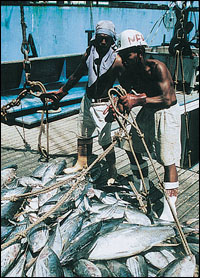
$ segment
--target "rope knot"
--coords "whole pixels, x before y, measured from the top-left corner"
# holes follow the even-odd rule
[[[18,198],[16,197],[18,196],[11,196],[10,199],[11,202],[16,202]]]
[[[19,239],[26,238],[26,231],[23,231],[18,234],[19,235]]]
[[[144,133],[143,133],[139,130],[137,130],[138,136],[142,138],[144,138],[145,137]]]

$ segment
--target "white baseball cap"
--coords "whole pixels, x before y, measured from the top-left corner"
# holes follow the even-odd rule
[[[134,30],[124,30],[126,31],[121,32],[118,39],[117,43],[117,47],[118,47],[117,51],[120,51],[130,47],[137,46],[148,46],[145,40],[144,39],[143,35],[138,31]]]

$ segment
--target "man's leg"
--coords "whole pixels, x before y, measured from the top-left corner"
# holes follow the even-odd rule
[[[105,156],[108,166],[108,174],[109,178],[108,181],[108,185],[111,184],[113,184],[115,180],[117,177],[116,162],[116,158],[115,154],[114,147],[113,147],[110,152],[106,155],[106,158]],[[102,147],[104,151],[112,144],[110,142],[110,144],[103,146]]]
[[[72,167],[64,169],[63,173],[68,174],[80,171],[84,168],[87,168],[88,166],[88,157],[92,154],[92,150],[93,140],[92,138],[86,139],[82,139],[78,138],[77,142],[77,146],[78,158],[76,164]]]
[[[175,163],[174,165],[164,166],[164,186],[166,190],[170,204],[176,216],[176,208],[175,204],[177,199],[178,193],[179,182],[178,181],[178,176]],[[174,221],[174,220],[170,207],[164,195],[164,206],[163,211],[160,217],[160,219],[167,221]]]
[[[145,191],[143,189],[143,185],[140,173],[133,155],[132,152],[128,151],[126,151],[127,154],[129,158],[131,164],[130,165],[131,171],[132,169],[134,183],[137,189],[137,190],[141,191]],[[147,190],[149,190],[149,186],[148,169],[148,163],[143,159],[141,154],[139,153],[135,153],[142,172],[142,174],[144,178],[145,185]]]

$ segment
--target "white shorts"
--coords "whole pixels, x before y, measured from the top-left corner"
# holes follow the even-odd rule
[[[78,138],[91,138],[95,130],[96,129],[98,133],[98,141],[99,145],[104,146],[109,144],[112,142],[111,133],[111,124],[113,123],[107,123],[105,120],[106,115],[103,114],[104,111],[110,103],[111,102],[92,103],[90,99],[88,98],[86,94],[82,98],[81,105],[78,120],[77,129],[78,127]]]
[[[139,112],[136,118],[137,123],[142,133],[144,133],[144,139],[150,152],[154,154],[157,161],[164,166],[168,166],[175,163],[178,167],[180,165],[181,153],[181,138],[180,140],[181,132],[181,116],[179,104],[176,104],[167,109],[157,110],[152,109],[144,106]],[[136,153],[146,153],[143,143],[141,139],[138,135],[135,128],[131,126],[130,135],[132,136],[132,140],[133,148]],[[127,151],[131,151],[128,141],[125,140],[121,147]]]

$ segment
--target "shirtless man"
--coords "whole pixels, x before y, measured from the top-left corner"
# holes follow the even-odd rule
[[[57,91],[52,94],[54,103],[59,102],[66,94],[67,96],[69,90],[74,87],[82,76],[88,74],[88,82],[86,88],[86,93],[83,98],[81,104],[78,121],[77,147],[78,151],[78,159],[74,167],[68,168],[63,171],[66,173],[70,173],[79,171],[88,166],[88,157],[92,152],[92,136],[96,128],[98,133],[98,141],[104,151],[111,143],[111,123],[107,123],[105,120],[106,115],[103,112],[109,104],[108,91],[113,85],[123,67],[121,57],[116,52],[116,47],[115,42],[116,38],[115,27],[111,21],[99,21],[96,26],[95,35],[90,41],[90,45],[82,57],[79,65],[73,74],[69,78],[66,84]],[[113,183],[117,175],[115,163],[116,161],[114,147],[106,156],[106,160],[108,164],[108,174],[109,178],[108,183]]]
[[[134,30],[126,30],[119,35],[118,48],[117,52],[122,58],[123,63],[126,69],[125,73],[120,81],[121,86],[127,90],[128,94],[120,98],[120,102],[129,112],[133,107],[142,106],[137,116],[136,120],[140,129],[144,134],[144,138],[150,152],[154,152],[159,163],[164,166],[164,186],[169,196],[169,199],[175,213],[176,211],[175,202],[177,198],[179,182],[176,167],[180,164],[181,152],[180,132],[181,122],[181,117],[171,75],[165,64],[158,60],[152,59],[145,59],[145,46],[147,46],[141,33]],[[131,131],[133,146],[142,171],[147,189],[149,189],[148,170],[148,163],[143,159],[141,154],[145,152],[144,145],[132,126]],[[134,182],[139,184],[140,190],[142,184],[139,171],[127,141],[123,145],[123,149],[125,149],[130,160],[131,166],[133,173]],[[164,208],[162,213],[160,219],[168,221],[173,221],[173,216],[165,197],[164,199]],[[131,89],[135,90],[138,95],[135,95]]]

